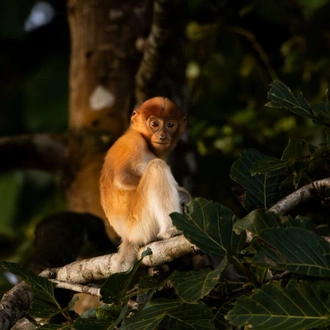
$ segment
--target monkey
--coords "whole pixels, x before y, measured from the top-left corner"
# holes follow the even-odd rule
[[[182,213],[182,201],[186,202],[191,198],[189,193],[184,188],[179,186],[173,176],[170,168],[165,159],[169,152],[173,150],[186,127],[186,117],[180,107],[167,98],[163,97],[155,97],[146,101],[138,108],[132,112],[129,129],[110,147],[106,154],[100,176],[100,189],[101,205],[110,224],[121,238],[121,243],[119,247],[119,256],[118,271],[126,271],[132,266],[137,258],[138,248],[153,241],[168,238],[179,233],[173,225],[169,214],[173,212]]]

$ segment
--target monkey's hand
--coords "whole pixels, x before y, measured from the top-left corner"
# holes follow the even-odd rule
[[[177,189],[179,193],[180,203],[180,204],[183,210],[185,204],[187,204],[192,198],[189,192],[184,188],[180,186],[178,186]]]

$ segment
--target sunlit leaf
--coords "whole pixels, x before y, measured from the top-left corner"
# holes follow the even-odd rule
[[[287,330],[302,329],[309,329],[330,324],[330,305],[328,295],[321,294],[315,290],[310,282],[299,282],[292,280],[283,288],[281,282],[273,282],[265,285],[260,289],[255,289],[252,295],[248,296],[244,295],[239,297],[235,304],[235,307],[228,313],[226,317],[232,325],[239,327],[247,326],[247,328],[265,330],[275,330],[283,329]]]
[[[240,251],[245,241],[245,233],[238,235],[232,231],[232,226],[236,219],[236,217],[232,211],[228,208],[215,202],[209,201],[203,198],[196,198],[188,203],[185,208],[185,214],[173,213],[170,215],[174,225],[184,233],[185,237],[193,243],[197,245],[200,249],[216,258],[223,258],[226,254],[233,255]]]
[[[252,260],[253,265],[259,265],[263,267],[267,266],[276,269],[285,270],[304,275],[320,277],[330,277],[330,244],[325,240],[313,232],[297,227],[279,227],[275,229],[267,229],[261,232],[258,238],[252,241],[251,246],[257,251]]]
[[[184,272],[176,271],[173,276],[173,285],[177,293],[183,301],[190,302],[194,302],[208,294],[215,286],[218,283],[220,275],[226,267],[227,259],[228,258],[224,258],[219,266],[213,270],[205,269],[198,271],[190,271]]]
[[[278,188],[283,177],[278,173],[272,173],[251,175],[251,169],[254,164],[266,157],[264,154],[254,149],[249,149],[241,154],[240,158],[233,163],[230,173],[231,178],[242,186],[247,190],[245,203],[249,209],[263,208],[267,209],[281,199],[282,195]]]

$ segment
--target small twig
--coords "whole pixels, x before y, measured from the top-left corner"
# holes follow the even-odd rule
[[[73,291],[79,293],[84,293],[89,294],[96,297],[101,298],[100,289],[96,287],[86,286],[88,285],[76,284],[67,282],[51,279],[49,279],[50,282],[55,283],[57,288],[65,289]]]

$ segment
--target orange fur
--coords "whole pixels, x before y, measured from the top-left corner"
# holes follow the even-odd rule
[[[169,167],[163,159],[175,146],[186,125],[186,118],[181,109],[167,98],[155,97],[145,102],[132,114],[130,127],[113,145],[107,152],[101,173],[100,184],[101,203],[110,224],[121,238],[119,271],[127,270],[132,264],[136,258],[136,253],[139,247],[157,239],[163,239],[172,236],[176,231],[169,216],[172,211],[181,212],[179,190],[184,189],[177,185]]]

